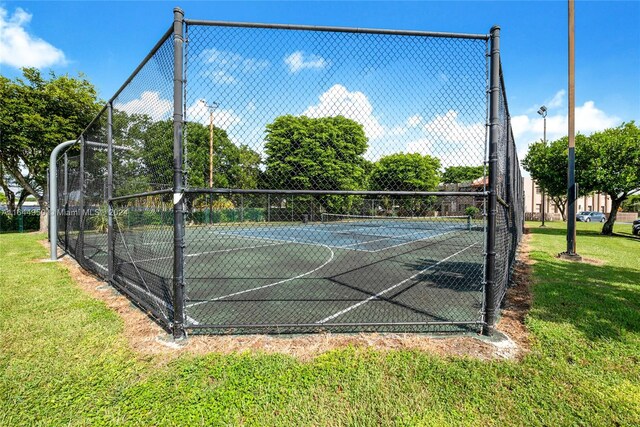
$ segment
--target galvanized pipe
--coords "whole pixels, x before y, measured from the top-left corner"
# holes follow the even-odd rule
[[[184,202],[183,161],[182,127],[183,123],[183,45],[184,41],[183,32],[184,12],[179,8],[174,8],[173,38],[174,49],[173,118],[173,185],[174,243],[173,284],[173,313],[172,330],[174,339],[181,339],[185,337],[184,324],[184,237],[185,232],[184,223]]]
[[[489,107],[490,111],[489,120],[490,129],[489,134],[489,188],[486,247],[484,297],[484,323],[483,334],[491,336],[496,319],[496,255],[495,248],[497,223],[496,225],[497,202],[498,155],[499,121],[500,87],[500,49],[499,45],[500,37],[500,26],[494,26],[491,30],[490,73],[490,100]]]
[[[61,143],[54,148],[50,154],[49,175],[49,229],[50,251],[50,259],[53,261],[57,260],[57,219],[56,219],[58,207],[57,206],[57,171],[56,160],[58,155],[61,150],[74,144],[78,141],[76,140],[70,140]]]
[[[299,25],[285,24],[261,23],[237,22],[219,21],[197,20],[185,19],[184,22],[188,25],[231,27],[256,28],[271,29],[308,31],[374,34],[386,35],[409,36],[473,39],[486,40],[490,37],[486,34],[472,34],[458,33],[434,32],[411,30],[400,30],[346,27],[330,26]]]
[[[108,221],[107,238],[107,268],[107,279],[110,283],[113,279],[114,273],[114,219],[112,202],[110,201],[113,195],[113,117],[112,115],[113,111],[112,103],[109,101],[107,111],[107,196]]]
[[[219,188],[189,188],[184,190],[187,193],[205,193],[228,194],[274,194],[297,195],[373,195],[406,196],[439,196],[443,197],[448,196],[486,196],[490,193],[483,191],[475,192],[463,192],[445,191],[441,192],[427,191],[390,191],[348,190],[293,190],[271,189],[241,189]]]

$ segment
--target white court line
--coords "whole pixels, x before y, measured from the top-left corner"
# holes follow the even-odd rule
[[[426,240],[437,237],[443,236],[450,233],[456,232],[462,230],[453,230],[445,232],[430,236],[420,239],[412,240],[394,245],[385,247],[377,250],[375,250],[369,251],[375,253],[393,248],[409,244]]]
[[[240,291],[230,294],[223,296],[217,297],[212,299],[191,304],[185,306],[187,309],[192,307],[210,302],[216,301],[235,296],[250,292],[267,288],[301,278],[313,273],[319,270],[324,267],[332,261],[335,255],[333,251],[330,246],[324,245],[316,245],[321,246],[328,248],[331,254],[328,260],[318,267],[312,270],[291,278],[286,279],[273,283],[265,285],[250,289]]]
[[[376,242],[386,240],[391,240],[398,239],[403,237],[412,236],[416,234],[424,234],[424,231],[420,232],[414,232],[402,235],[393,236],[389,236],[382,238],[374,240],[365,241],[347,245],[339,246],[337,247],[341,248],[347,248],[347,247]],[[420,239],[410,240],[410,242],[415,242],[427,239],[435,236],[433,235]],[[447,233],[442,233],[443,235]],[[405,244],[407,243],[402,243]]]
[[[336,313],[321,320],[316,322],[318,324],[322,324],[327,322],[365,304],[374,299],[376,299],[388,292],[402,285],[429,270],[455,256],[478,244],[480,242],[476,242],[457,252],[439,261],[435,264],[433,264],[415,274],[408,278],[398,283],[393,285],[386,289],[370,297]]]
[[[272,241],[276,242],[293,243],[310,245],[317,246],[322,246],[336,248],[343,248],[340,246],[335,246],[323,244],[319,242],[315,241],[299,240],[288,240],[268,237],[248,236],[240,234],[232,233],[227,233],[215,232],[209,231],[209,233],[221,235],[225,235],[242,237],[254,239]],[[354,249],[346,247],[343,249],[356,251],[361,252],[377,252],[375,251],[366,250],[360,249]]]
[[[248,249],[250,249],[281,245],[285,244],[285,241],[280,243],[274,243],[270,244],[258,245],[244,247],[234,248],[219,250],[207,251],[198,253],[190,254],[184,256],[185,258],[217,253],[229,252]],[[173,256],[167,256],[165,257],[161,257],[144,259],[140,260],[135,260],[136,263],[146,262],[151,261],[167,259],[173,259]],[[135,246],[134,249],[135,252]]]

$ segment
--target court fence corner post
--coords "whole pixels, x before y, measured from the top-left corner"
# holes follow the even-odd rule
[[[85,139],[85,135],[81,135],[80,140],[80,150],[78,186],[80,190],[78,196],[79,214],[79,225],[78,236],[75,249],[76,253],[76,260],[78,260],[80,264],[84,266],[84,252],[85,222],[86,218],[85,211],[85,204],[84,206],[86,192],[85,185],[85,158],[86,152]]]
[[[106,207],[108,211],[107,248],[107,280],[109,283],[113,282],[114,272],[114,259],[115,243],[113,202],[111,200],[113,196],[113,110],[112,102],[107,103],[107,205]]]
[[[174,246],[173,283],[173,315],[171,328],[174,340],[186,338],[184,320],[184,236],[185,232],[184,217],[183,151],[182,141],[183,123],[183,54],[184,32],[184,12],[179,8],[174,8],[173,33],[174,60],[173,79],[173,206],[174,225],[173,223]]]
[[[487,335],[493,335],[496,319],[496,252],[495,248],[496,240],[497,187],[497,182],[499,123],[500,89],[500,52],[499,48],[500,34],[500,26],[493,26],[490,31],[490,72],[489,123],[489,184],[487,230],[485,266],[485,279],[484,324],[482,334]]]

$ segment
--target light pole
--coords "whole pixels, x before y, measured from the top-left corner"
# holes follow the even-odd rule
[[[543,117],[544,126],[543,139],[543,143],[546,149],[546,125],[547,109],[544,105],[536,112]],[[542,222],[541,227],[545,227],[546,205],[546,196],[544,188],[542,188],[542,199],[541,208]]]
[[[575,0],[568,0],[568,156],[567,187],[568,211],[567,220],[567,251],[561,254],[562,257],[573,261],[581,261],[582,257],[576,252],[576,211],[575,204],[578,194],[577,184],[575,181]]]
[[[211,104],[207,104],[206,101],[203,101],[205,106],[209,111],[209,128],[210,132],[209,145],[209,188],[213,188],[213,114],[214,110],[218,107],[218,103],[214,102]],[[213,193],[210,193],[209,198],[209,223],[212,224]]]

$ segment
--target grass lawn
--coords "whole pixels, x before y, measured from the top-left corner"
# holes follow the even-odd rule
[[[545,230],[530,222],[534,265],[534,305],[527,319],[533,347],[523,360],[486,362],[463,358],[443,358],[417,351],[378,351],[350,348],[326,353],[307,363],[285,356],[258,354],[183,356],[164,364],[154,356],[139,355],[128,347],[119,316],[75,287],[63,265],[33,262],[47,256],[37,234],[0,235],[0,425],[323,425],[604,425],[640,425],[640,240],[629,236],[630,225],[620,224],[615,230],[627,234],[611,237],[599,236],[599,224],[578,224],[578,252],[585,257],[602,260],[604,265],[572,264],[553,257],[565,247],[564,223],[550,223]]]

